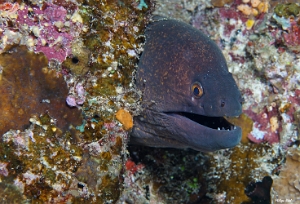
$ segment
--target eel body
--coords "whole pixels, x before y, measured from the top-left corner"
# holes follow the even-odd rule
[[[241,106],[242,100],[240,92],[231,74],[228,70],[225,58],[216,44],[210,39],[198,30],[187,24],[174,20],[159,18],[149,24],[146,30],[145,37],[146,37],[145,46],[139,62],[136,78],[136,86],[142,93],[142,104],[143,112],[138,116],[134,117],[134,125],[131,135],[131,143],[155,147],[188,148],[206,152],[233,147],[239,143],[241,138],[241,128],[229,123],[224,117],[240,116],[242,110]]]

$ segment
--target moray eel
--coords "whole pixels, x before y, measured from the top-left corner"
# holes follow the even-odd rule
[[[136,77],[136,88],[142,92],[142,111],[140,115],[134,117],[134,124],[131,135],[131,144],[136,144],[156,147],[189,148],[200,151],[207,152],[233,147],[239,143],[241,138],[241,128],[235,126],[227,121],[224,117],[238,116],[242,113],[241,102],[242,100],[240,92],[231,74],[228,70],[225,58],[216,44],[210,39],[198,30],[185,23],[170,19],[158,18],[150,23],[147,28],[145,34],[146,39],[144,49],[139,61]]]

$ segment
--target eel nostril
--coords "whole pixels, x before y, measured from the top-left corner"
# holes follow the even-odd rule
[[[241,95],[239,101],[241,105],[245,102],[245,100]]]
[[[221,105],[219,106],[224,107],[225,105],[225,100],[223,99],[221,99]]]

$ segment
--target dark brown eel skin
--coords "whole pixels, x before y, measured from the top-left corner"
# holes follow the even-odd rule
[[[241,128],[229,123],[224,117],[240,116],[242,109],[242,98],[239,90],[231,74],[228,70],[225,58],[216,44],[210,39],[198,30],[185,23],[156,16],[148,26],[145,33],[146,40],[144,50],[140,58],[136,78],[136,86],[142,93],[142,106],[143,110],[139,116],[134,117],[134,125],[131,135],[131,144],[145,145],[154,147],[189,148],[200,151],[207,152],[233,147],[239,143],[241,138]]]

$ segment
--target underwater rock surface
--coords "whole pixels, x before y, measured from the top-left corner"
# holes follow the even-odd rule
[[[118,200],[123,189],[122,175],[127,171],[124,165],[127,160],[126,146],[128,141],[128,133],[124,129],[132,128],[132,115],[139,113],[136,104],[140,96],[133,88],[133,74],[139,53],[141,52],[144,39],[142,34],[153,5],[149,2],[128,1],[77,1],[33,1],[12,3],[8,2],[0,3],[0,79],[2,103],[0,102],[1,114],[0,185],[1,202],[24,201],[42,203],[52,202],[57,203],[113,203]]]
[[[34,116],[38,116],[46,113],[55,120],[58,127],[64,131],[68,130],[70,125],[76,126],[81,124],[81,112],[76,109],[72,109],[66,105],[65,100],[68,93],[68,87],[62,75],[54,70],[49,68],[47,58],[42,54],[36,54],[27,50],[25,46],[15,46],[0,55],[1,72],[0,89],[1,99],[0,106],[0,135],[2,135],[10,129],[23,130],[30,125],[29,119]]]
[[[57,76],[64,78],[68,88],[67,96],[57,107],[64,105],[68,96],[72,105],[83,113],[81,123],[74,129],[63,125],[46,113],[38,113],[28,119],[25,126],[5,132],[1,137],[0,150],[0,186],[1,202],[13,203],[22,200],[30,202],[91,203],[127,202],[138,203],[230,203],[237,204],[251,202],[244,192],[244,188],[252,181],[258,181],[267,176],[272,176],[277,195],[271,189],[271,199],[298,198],[300,193],[292,188],[298,187],[294,183],[284,181],[283,188],[277,188],[290,164],[290,156],[299,145],[300,68],[298,32],[299,26],[298,1],[292,0],[295,4],[288,4],[282,1],[239,1],[206,1],[178,0],[158,1],[155,12],[161,15],[182,20],[201,30],[218,44],[226,59],[228,66],[244,96],[243,113],[239,121],[243,129],[243,143],[232,149],[205,154],[199,152],[141,148],[127,150],[128,132],[124,130],[122,123],[130,125],[130,118],[139,114],[141,94],[134,89],[134,75],[139,56],[143,48],[145,27],[154,8],[152,2],[131,0],[121,1],[62,1],[32,0],[25,3],[18,1],[14,3],[0,2],[0,44],[1,60],[11,45],[25,45],[30,52],[29,56],[37,56],[42,64],[46,63],[41,54],[33,54],[40,45],[48,50],[59,50],[47,63],[49,76],[53,84],[57,83]],[[54,9],[64,15],[53,20],[44,18],[48,10]],[[121,109],[131,114],[118,121],[115,114]],[[46,31],[48,27],[57,31],[49,35],[39,34],[37,27]],[[4,107],[4,111],[16,111],[8,102]],[[28,25],[17,23],[17,19],[23,21],[28,17]],[[7,124],[16,122],[14,117],[11,122],[1,119]],[[58,34],[56,44],[52,36]],[[12,98],[1,98],[5,103]],[[3,73],[3,67],[0,63],[1,78]],[[6,88],[16,85],[7,83]],[[61,41],[65,37],[72,41]],[[25,16],[17,16],[20,12]],[[17,116],[18,112],[12,112]]]

